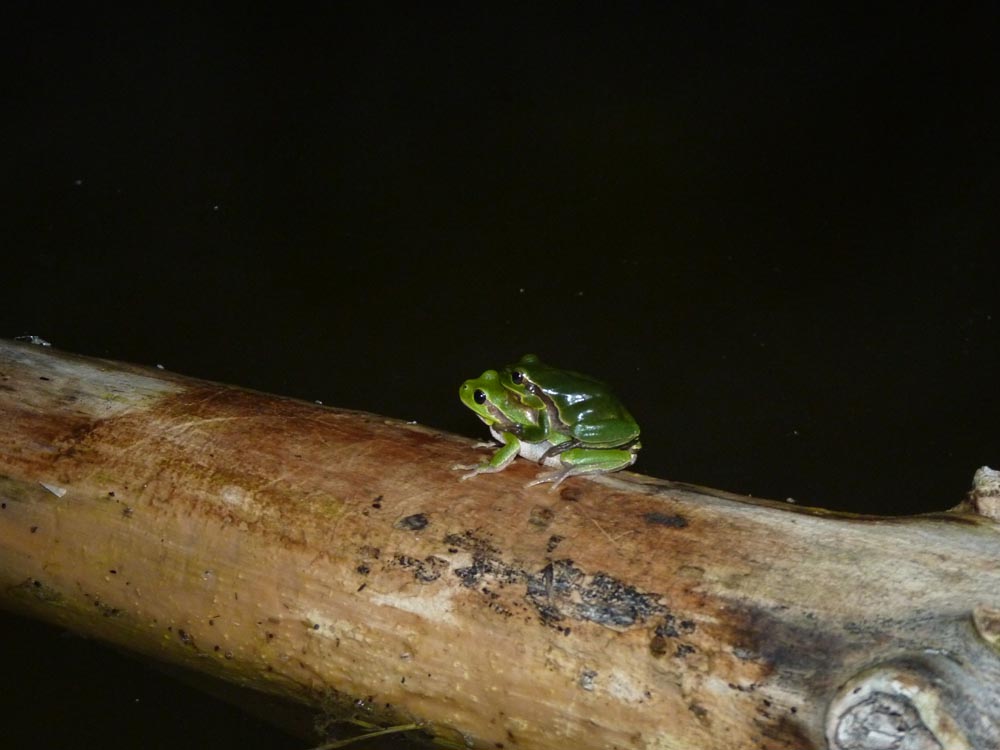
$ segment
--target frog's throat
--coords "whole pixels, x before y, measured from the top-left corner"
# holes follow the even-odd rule
[[[517,433],[521,430],[521,426],[513,421],[492,404],[487,404],[487,411],[490,417],[493,421],[492,424],[488,423],[491,430],[495,427],[503,431]]]

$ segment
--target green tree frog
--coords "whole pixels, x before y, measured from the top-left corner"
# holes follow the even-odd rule
[[[499,373],[489,370],[478,379],[467,381],[460,390],[461,400],[488,424],[494,436],[505,444],[486,465],[464,467],[475,469],[463,478],[490,471],[501,471],[519,455],[554,467],[558,470],[539,475],[530,485],[553,481],[553,490],[566,478],[574,475],[605,473],[626,468],[634,462],[639,448],[639,428],[632,417],[604,383],[588,376],[543,365],[536,356],[528,355]]]
[[[558,444],[551,452],[556,453],[576,447],[626,449],[633,453],[638,450],[639,425],[605,383],[586,375],[545,365],[534,354],[523,355],[520,361],[504,368],[499,375],[503,386],[518,395],[522,403],[544,414],[541,422],[550,441]]]
[[[462,476],[462,481],[482,473],[494,473],[504,470],[519,454],[537,462],[552,445],[545,438],[545,430],[539,425],[539,412],[522,404],[515,394],[502,386],[497,370],[487,370],[478,378],[466,380],[459,389],[460,400],[488,426],[493,437],[502,444],[488,462],[468,465],[454,465],[453,469],[472,470]],[[477,445],[477,447],[494,446],[493,442]]]

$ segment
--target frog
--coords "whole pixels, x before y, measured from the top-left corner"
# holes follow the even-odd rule
[[[517,362],[500,370],[500,383],[519,398],[522,404],[539,413],[539,423],[552,446],[546,451],[545,458],[563,453],[582,449],[602,452],[595,455],[587,454],[587,473],[603,473],[625,468],[633,463],[641,445],[639,441],[640,429],[636,421],[605,382],[587,375],[546,365],[536,355],[526,354]]]
[[[469,470],[459,478],[465,480],[484,473],[500,472],[506,468],[520,455],[531,460],[538,461],[552,445],[546,438],[545,430],[540,423],[538,410],[523,404],[515,393],[502,386],[497,370],[486,370],[481,376],[463,382],[459,390],[460,400],[488,426],[492,435],[501,445],[488,462],[470,465],[456,464],[452,470]],[[475,447],[494,447],[495,443],[480,443]]]
[[[502,471],[519,455],[556,469],[538,476],[526,486],[550,482],[552,492],[568,477],[584,474],[602,474],[623,469],[634,463],[638,448],[638,428],[631,416],[601,381],[576,373],[548,368],[552,373],[563,372],[563,391],[572,390],[579,402],[591,400],[590,407],[576,410],[566,408],[561,416],[555,405],[556,397],[539,389],[537,394],[524,383],[515,384],[509,374],[488,369],[480,378],[465,381],[460,388],[460,399],[489,426],[492,434],[503,445],[488,462],[472,465],[456,465],[454,469],[472,469],[462,480],[481,474]],[[631,430],[623,429],[613,432],[611,421],[616,416],[634,426]],[[580,437],[573,433],[571,421],[578,417]],[[538,360],[528,355],[521,360],[533,366]],[[604,433],[592,428],[599,427],[602,415],[605,420]],[[576,385],[573,389],[567,387],[570,381]]]

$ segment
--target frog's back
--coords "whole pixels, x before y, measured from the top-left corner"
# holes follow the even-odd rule
[[[505,370],[508,374],[520,369],[532,383],[542,390],[544,397],[554,406],[560,421],[572,436],[591,447],[616,447],[637,439],[640,430],[634,419],[604,381],[582,373],[548,366],[541,362],[533,355],[525,355],[517,365],[508,366]]]
[[[577,439],[589,445],[614,447],[622,445],[638,438],[640,433],[638,424],[620,401],[611,394],[592,396],[586,399],[566,406],[566,413],[560,408],[560,414],[566,424],[571,425],[570,433]]]

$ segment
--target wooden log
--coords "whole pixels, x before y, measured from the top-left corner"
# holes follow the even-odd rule
[[[1000,546],[995,475],[981,472],[976,492],[957,511],[903,519],[852,516],[749,498],[630,474],[567,481],[554,493],[525,485],[539,469],[521,459],[505,472],[460,483],[450,467],[475,453],[468,440],[381,416],[335,409],[147,369],[3,340],[0,350],[0,605],[161,660],[291,700],[319,712],[361,712],[373,725],[419,722],[439,743],[478,748],[836,748],[996,748],[1000,746]]]

